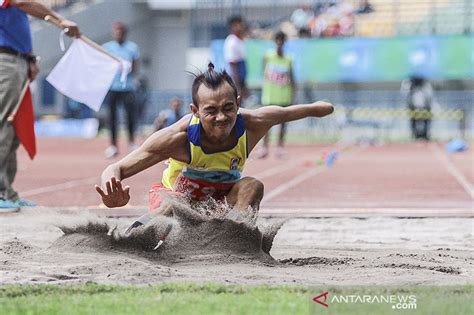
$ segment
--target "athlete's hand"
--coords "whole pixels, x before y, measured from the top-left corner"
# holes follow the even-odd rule
[[[110,208],[126,206],[125,205],[129,202],[130,198],[130,194],[129,193],[130,189],[129,185],[123,188],[121,182],[114,177],[112,177],[110,181],[106,181],[106,185],[105,183],[107,193],[104,192],[101,187],[95,184],[95,189],[100,195],[104,204],[105,205]]]

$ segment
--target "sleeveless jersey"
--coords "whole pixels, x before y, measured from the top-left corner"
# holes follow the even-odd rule
[[[262,88],[262,104],[265,105],[282,105],[280,106],[290,105],[292,101],[292,90],[291,77],[292,59],[286,55],[281,57],[274,51],[266,53],[265,60],[264,78]]]
[[[238,113],[235,126],[232,134],[238,139],[237,143],[231,150],[213,153],[206,153],[201,146],[201,124],[199,118],[193,115],[188,126],[188,141],[190,157],[190,162],[186,163],[170,158],[168,167],[163,173],[162,182],[163,186],[171,190],[180,192],[189,191],[190,187],[194,190],[191,195],[192,199],[199,200],[205,199],[208,195],[218,199],[224,196],[236,182],[240,180],[241,173],[247,158],[247,136],[242,116]],[[214,194],[220,190],[220,194]]]

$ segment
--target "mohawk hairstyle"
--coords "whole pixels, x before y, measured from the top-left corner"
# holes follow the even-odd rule
[[[192,85],[192,99],[194,105],[198,106],[198,99],[197,94],[199,87],[203,84],[210,89],[215,90],[226,82],[232,87],[234,94],[236,100],[238,96],[237,88],[234,82],[229,74],[225,70],[221,71],[214,71],[214,65],[211,61],[208,65],[208,71],[202,72],[198,75],[194,74],[195,78]]]

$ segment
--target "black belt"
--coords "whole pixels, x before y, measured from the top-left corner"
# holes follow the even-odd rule
[[[36,56],[35,56],[31,54],[24,54],[17,51],[11,48],[7,47],[0,47],[0,53],[8,54],[11,55],[23,58],[24,59],[29,62],[36,62]]]
[[[25,54],[23,54],[15,50],[8,47],[0,47],[0,53],[3,53],[16,56],[20,56],[21,57],[25,56]]]

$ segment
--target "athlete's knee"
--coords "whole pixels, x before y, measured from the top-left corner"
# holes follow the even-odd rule
[[[263,197],[264,189],[264,184],[259,180],[251,177],[247,177],[243,179],[243,180],[247,181],[245,182],[246,190],[251,191],[253,192],[255,196],[259,196],[261,198]]]

